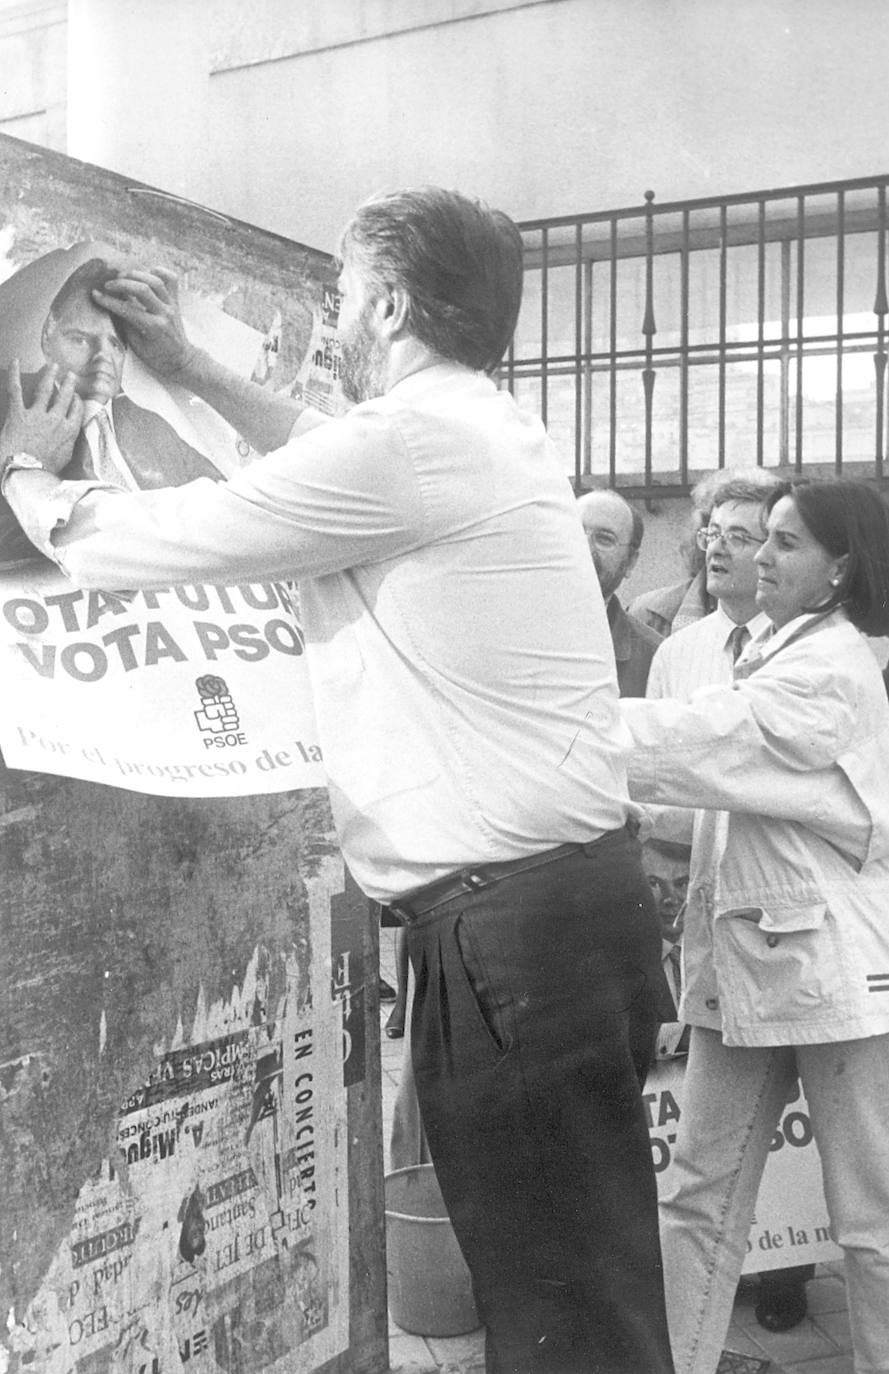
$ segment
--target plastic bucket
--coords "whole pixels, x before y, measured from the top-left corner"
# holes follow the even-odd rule
[[[455,1336],[474,1330],[480,1325],[473,1298],[469,1272],[445,1208],[433,1165],[424,1163],[395,1171],[384,1177],[389,1308],[393,1321],[405,1331],[424,1336]]]

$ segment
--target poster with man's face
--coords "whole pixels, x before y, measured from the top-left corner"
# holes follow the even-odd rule
[[[84,421],[68,466],[61,475],[68,480],[96,480],[123,490],[176,486],[203,476],[217,481],[254,456],[248,444],[206,404],[147,370],[128,346],[125,325],[97,303],[93,295],[130,264],[118,250],[101,243],[83,242],[41,255],[0,283],[0,427],[9,411],[9,367],[14,358],[19,362],[24,403],[31,404],[41,380],[53,366],[58,380],[71,373],[76,393],[84,403]],[[237,373],[279,390],[276,374],[282,342],[282,312],[274,310],[265,333],[231,315],[213,303],[185,289],[182,295],[182,312],[190,338]],[[313,306],[313,345],[286,389],[332,414],[339,407],[335,289],[325,283],[320,303]],[[0,567],[13,566],[39,556],[19,527],[7,503],[0,498]]]
[[[97,483],[124,492],[222,479],[259,456],[211,407],[175,383],[151,373],[127,342],[126,327],[100,306],[94,295],[121,270],[164,268],[175,275],[188,339],[243,378],[333,414],[344,408],[339,383],[336,270],[333,259],[191,206],[174,205],[110,176],[61,161],[35,195],[8,197],[9,221],[0,226],[0,427],[8,412],[10,365],[18,360],[24,404],[68,372],[83,403],[83,420],[62,478],[73,483]],[[226,588],[190,586],[137,594],[119,587],[79,591],[29,542],[6,502],[0,499],[0,647],[7,707],[0,724],[0,750],[8,767],[46,772],[162,795],[232,796],[323,786],[325,780],[304,661],[297,589],[287,584],[261,583]]]
[[[2,1130],[10,1143],[0,1184],[0,1289],[7,1318],[0,1340],[0,1367],[63,1374],[183,1368],[194,1374],[322,1367],[348,1349],[350,1334],[350,1128],[343,1000],[367,974],[347,940],[355,933],[343,908],[343,868],[328,819],[296,588],[286,582],[89,590],[76,586],[34,548],[0,547],[0,721],[4,971]],[[247,379],[336,410],[334,268],[328,257],[69,160],[0,138],[0,406],[12,360],[18,358],[28,397],[50,364],[74,374],[85,412],[67,476],[127,490],[222,477],[258,456],[201,401],[141,367],[123,332],[92,298],[92,290],[122,263],[175,272],[189,338]],[[355,1034],[348,1073],[363,1075],[362,1043]]]

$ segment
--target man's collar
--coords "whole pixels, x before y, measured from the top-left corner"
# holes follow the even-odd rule
[[[738,622],[734,620],[726,613],[720,603],[712,614],[719,619],[725,633],[725,643],[738,624],[744,624],[753,639],[757,638],[771,623],[763,612],[757,611],[752,618],[744,622]]]
[[[106,402],[100,402],[94,399],[89,399],[84,402],[83,425],[84,427],[103,410],[111,420],[111,408],[113,398],[109,398]]]
[[[475,371],[455,362],[434,360],[397,380],[385,395],[390,396],[396,395],[400,399],[410,396],[417,396],[443,384],[458,380],[484,384],[493,387],[494,382],[483,373]]]

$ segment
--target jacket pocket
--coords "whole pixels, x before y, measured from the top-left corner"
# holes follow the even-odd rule
[[[731,1007],[730,1018],[740,1026],[771,1025],[790,1026],[794,1022],[814,1022],[835,1016],[844,1000],[843,959],[836,924],[825,902],[773,913],[758,907],[737,908],[720,913],[713,926],[714,955],[724,1007]]]

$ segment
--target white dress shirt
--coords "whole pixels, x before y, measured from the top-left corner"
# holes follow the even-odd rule
[[[651,664],[646,693],[648,699],[668,698],[688,703],[699,688],[731,683],[734,667],[732,637],[738,625],[718,605],[715,611],[673,633],[658,646]],[[692,840],[694,812],[685,808],[650,806],[646,812],[654,838],[690,845]],[[765,631],[771,623],[763,613],[758,613],[745,624],[752,638]]]
[[[698,688],[731,682],[733,665],[731,638],[737,625],[719,605],[716,610],[699,620],[675,632],[659,645],[652,661],[646,694],[650,698],[671,698],[687,702]],[[745,623],[752,639],[771,623],[761,611]]]
[[[364,891],[383,902],[469,864],[517,859],[569,841],[584,841],[621,827],[631,811],[624,772],[630,736],[620,722],[613,651],[599,587],[569,484],[542,425],[483,375],[442,363],[402,379],[389,393],[323,425],[308,415],[288,444],[217,484],[203,479],[175,489],[121,494],[66,482],[41,500],[21,477],[11,502],[28,533],[80,587],[155,587],[176,583],[299,578],[307,657],[335,820],[345,858]]]

